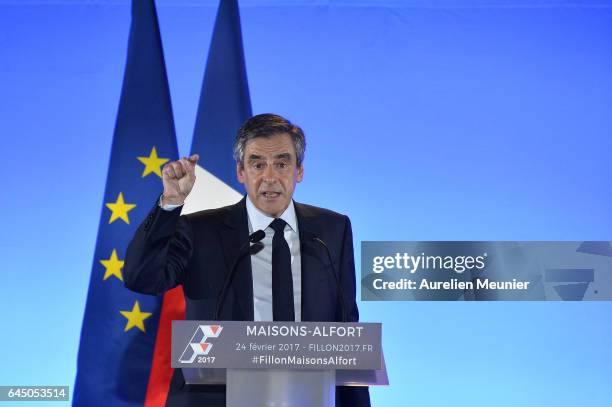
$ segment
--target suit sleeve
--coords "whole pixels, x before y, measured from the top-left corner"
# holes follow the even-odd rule
[[[359,318],[359,314],[356,299],[356,282],[351,222],[349,218],[345,217],[346,220],[345,225],[343,243],[341,257],[341,272],[340,277],[345,297],[345,303],[347,307],[347,316],[348,322],[358,322]],[[339,407],[370,407],[369,387],[358,387],[338,386],[336,389],[336,405]]]
[[[145,220],[139,227],[129,245],[126,254],[124,268],[124,283],[127,289],[146,294],[160,294],[180,284],[193,252],[192,235],[188,218],[180,215],[181,210],[177,208],[171,211],[164,211],[156,204]]]
[[[348,322],[355,322],[359,321],[359,313],[356,301],[356,282],[354,258],[352,230],[350,219],[345,216],[345,225],[341,257],[340,276],[340,281],[344,292],[347,317]]]

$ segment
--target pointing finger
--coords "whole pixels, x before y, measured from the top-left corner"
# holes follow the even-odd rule
[[[184,158],[180,160],[187,174],[191,175],[195,175],[195,170],[196,162],[192,161],[191,162],[191,157],[187,158],[188,157],[184,157]]]

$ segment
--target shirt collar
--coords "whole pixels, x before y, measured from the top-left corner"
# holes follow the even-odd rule
[[[264,213],[254,206],[247,194],[246,205],[249,223],[252,229],[251,232],[259,230],[265,230],[275,218],[272,217]],[[293,200],[291,200],[289,205],[280,217],[282,219],[290,226],[293,231],[297,233],[297,220]]]

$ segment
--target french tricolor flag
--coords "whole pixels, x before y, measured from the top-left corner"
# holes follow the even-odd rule
[[[234,204],[242,198],[243,188],[236,178],[236,169],[232,154],[232,146],[239,127],[252,115],[243,48],[238,4],[236,0],[221,0],[217,15],[206,67],[199,104],[192,145],[191,154],[199,154],[200,158],[196,166],[196,182],[182,209],[182,214]],[[172,373],[170,366],[170,354],[171,320],[184,319],[184,311],[185,307],[182,289],[178,287],[164,295],[152,367],[145,402],[145,407],[164,406]]]

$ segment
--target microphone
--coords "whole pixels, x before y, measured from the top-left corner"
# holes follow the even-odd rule
[[[307,239],[305,240],[310,240],[315,241],[324,247],[330,264],[332,268],[332,272],[340,297],[341,310],[342,320],[341,322],[347,322],[346,306],[345,301],[345,297],[343,288],[340,282],[340,279],[337,273],[333,263],[331,253],[328,246],[322,239],[315,235],[309,232],[304,231],[303,234]]]
[[[222,289],[219,295],[215,310],[214,320],[219,320],[220,313],[221,313],[225,298],[234,273],[237,267],[238,263],[245,255],[250,253],[252,247],[251,244],[258,244],[265,236],[265,232],[260,229],[251,234],[246,242],[242,244],[229,272],[226,276]]]

